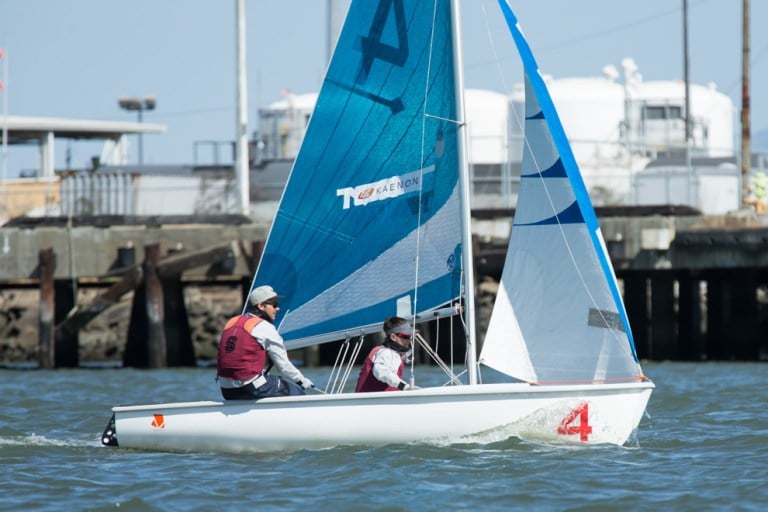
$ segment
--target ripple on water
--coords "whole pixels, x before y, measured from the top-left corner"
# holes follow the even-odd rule
[[[154,453],[100,447],[99,438],[113,405],[216,398],[210,369],[25,371],[12,374],[4,391],[3,413],[0,417],[0,466],[14,476],[14,493],[4,493],[2,506],[12,510],[228,510],[255,508],[264,511],[305,510],[317,511],[376,510],[618,510],[768,510],[768,489],[764,482],[768,431],[764,418],[762,392],[768,385],[765,365],[646,364],[646,372],[658,385],[638,430],[625,447],[557,445],[505,437],[472,439],[464,443],[342,447],[266,454]],[[308,376],[320,384],[327,369],[308,369]],[[56,390],[39,397],[40,388]],[[419,369],[422,378],[431,370]]]

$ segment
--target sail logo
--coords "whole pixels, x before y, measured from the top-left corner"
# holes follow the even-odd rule
[[[390,199],[417,192],[421,190],[423,177],[428,174],[434,172],[435,168],[434,165],[402,175],[383,179],[376,182],[364,184],[352,187],[347,187],[335,190],[337,197],[343,197],[343,201],[342,208],[346,210],[353,206],[364,206],[370,203],[383,200]]]

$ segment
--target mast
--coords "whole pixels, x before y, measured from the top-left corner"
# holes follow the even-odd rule
[[[250,197],[248,141],[247,87],[246,68],[245,0],[236,0],[236,96],[237,100],[236,137],[236,152],[235,173],[238,185],[238,195],[237,208],[238,212],[244,215],[249,215]]]
[[[2,195],[1,199],[2,209],[0,209],[0,224],[5,223],[8,219],[9,214],[7,194],[8,166],[8,82],[8,55],[3,52],[7,52],[8,45],[6,36],[4,42],[4,46],[0,48],[0,60],[2,60],[3,73],[0,82],[0,92],[2,95],[2,150],[1,154],[2,164],[2,173],[1,177],[2,183]],[[6,234],[3,249],[3,254],[8,254],[8,239]]]
[[[465,148],[466,134],[464,98],[463,61],[461,37],[460,9],[458,0],[451,0],[451,12],[452,26],[457,119],[459,132],[457,136],[459,168],[459,181],[461,202],[462,256],[462,267],[464,279],[466,324],[467,332],[467,369],[470,384],[477,384],[477,349],[475,321],[475,300],[474,263],[472,247],[469,169]]]
[[[684,92],[685,110],[684,114],[685,130],[685,155],[687,178],[687,201],[690,206],[694,206],[695,202],[692,193],[692,163],[691,159],[692,137],[692,126],[690,104],[689,54],[688,39],[688,0],[683,0],[683,50],[684,72]]]

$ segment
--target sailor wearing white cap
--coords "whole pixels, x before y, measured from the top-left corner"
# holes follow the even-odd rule
[[[298,395],[304,394],[304,390],[315,387],[312,381],[304,376],[290,361],[282,337],[278,332],[273,323],[279,308],[278,295],[271,286],[265,285],[254,288],[249,295],[247,313],[232,318],[227,322],[221,335],[218,348],[217,379],[221,388],[222,396],[226,399],[255,399],[271,396]],[[267,374],[272,364],[277,368],[281,376]]]

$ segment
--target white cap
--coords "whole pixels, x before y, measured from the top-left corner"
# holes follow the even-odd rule
[[[256,288],[251,291],[249,295],[249,303],[253,306],[255,306],[278,296],[272,287],[268,285],[264,285]]]

